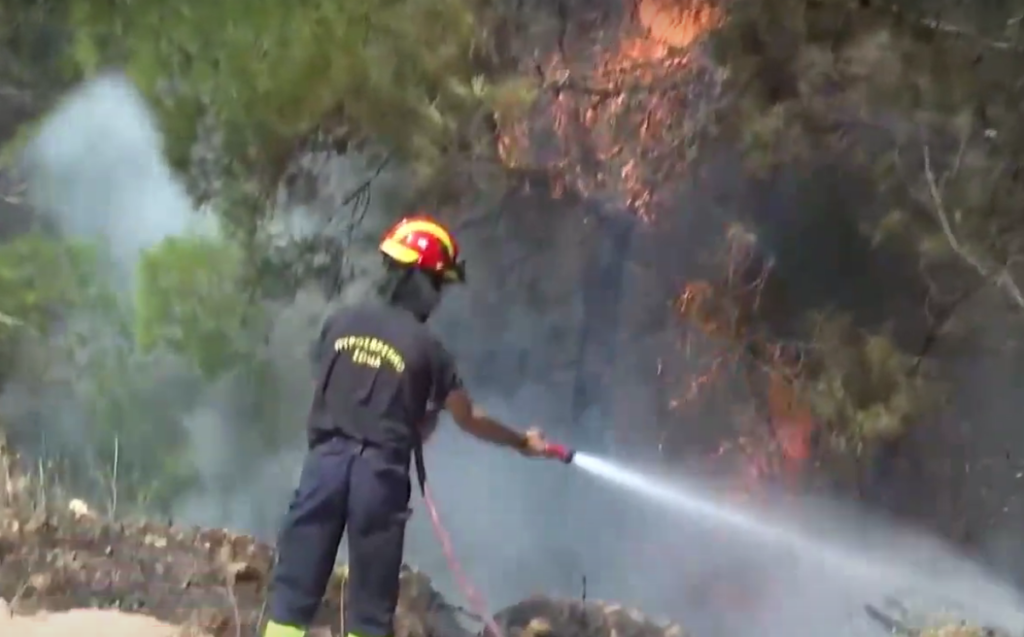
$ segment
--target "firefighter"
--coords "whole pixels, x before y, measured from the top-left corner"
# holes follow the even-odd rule
[[[314,619],[329,580],[343,533],[348,529],[349,573],[345,623],[349,637],[391,637],[411,492],[411,463],[415,463],[421,489],[425,478],[421,451],[425,424],[436,417],[436,410],[446,409],[460,429],[487,442],[512,449],[526,456],[557,458],[537,428],[520,433],[481,412],[467,394],[452,357],[425,325],[446,287],[465,282],[465,269],[455,240],[443,226],[424,215],[403,219],[386,234],[380,245],[386,270],[379,300],[340,310],[326,319],[314,352],[317,381],[308,422],[308,453],[278,541],[278,560],[271,580],[269,620],[263,637],[303,637]]]

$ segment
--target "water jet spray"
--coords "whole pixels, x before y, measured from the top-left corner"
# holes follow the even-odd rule
[[[712,527],[729,533],[729,540],[750,546],[757,545],[788,555],[789,568],[795,572],[809,567],[818,573],[827,573],[828,581],[836,581],[858,599],[858,608],[882,591],[912,596],[912,601],[926,603],[932,610],[953,611],[958,615],[976,615],[977,620],[1018,629],[1024,625],[1024,605],[1017,594],[989,576],[962,562],[952,553],[932,553],[924,570],[888,551],[882,555],[876,555],[860,546],[853,548],[773,513],[759,512],[728,502],[700,482],[680,477],[669,480],[621,464],[608,458],[579,451],[558,443],[548,443],[541,456],[579,469],[608,486],[623,489],[636,498],[657,505],[668,516],[682,516],[688,524]],[[462,571],[432,498],[427,491],[425,499],[435,531],[440,539],[455,579],[474,612],[485,622],[485,637],[506,637],[488,612],[486,602]],[[893,542],[901,537],[895,531],[885,538]]]
[[[890,554],[877,556],[863,551],[863,547],[853,548],[789,521],[728,502],[698,482],[681,477],[667,480],[595,455],[578,452],[552,443],[548,448],[551,457],[572,465],[609,485],[624,489],[635,497],[660,506],[666,513],[685,516],[689,522],[716,527],[731,534],[735,541],[769,547],[783,551],[850,584],[858,582],[895,589],[911,590],[943,606],[950,603],[980,614],[986,619],[1018,629],[1024,625],[1024,602],[1016,591],[950,552],[934,553],[925,569]],[[890,541],[895,541],[899,536],[893,528]]]

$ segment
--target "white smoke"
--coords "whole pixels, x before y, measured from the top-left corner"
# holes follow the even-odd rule
[[[212,227],[211,221],[197,215],[182,183],[175,178],[164,157],[161,134],[144,100],[129,80],[120,75],[107,75],[87,83],[70,93],[43,122],[37,135],[26,148],[25,157],[31,203],[56,222],[61,231],[68,236],[103,241],[121,274],[133,272],[142,252],[169,237]]]

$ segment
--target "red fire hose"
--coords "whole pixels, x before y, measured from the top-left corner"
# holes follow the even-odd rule
[[[489,611],[488,606],[484,598],[463,571],[460,563],[454,551],[450,537],[441,521],[438,510],[433,500],[429,486],[425,486],[424,493],[424,500],[430,516],[433,529],[440,542],[450,569],[456,581],[458,587],[467,600],[471,611],[483,621],[487,630],[491,633],[492,637],[504,637]]]
[[[562,445],[553,443],[548,445],[547,452],[549,456],[559,460],[566,464],[572,464],[576,452]]]
[[[439,512],[433,500],[429,486],[424,483],[424,501],[428,510],[434,532],[440,542],[450,569],[462,594],[466,597],[470,610],[481,618],[485,625],[486,630],[491,633],[492,637],[503,637],[499,627],[488,609],[488,605],[482,595],[463,571],[454,550],[450,536],[441,521]],[[576,452],[562,445],[550,444],[547,450],[547,455],[566,464],[571,464]]]

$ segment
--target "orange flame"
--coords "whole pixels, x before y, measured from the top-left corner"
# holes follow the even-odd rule
[[[679,1],[665,0],[639,0],[637,7],[637,17],[640,24],[646,29],[650,39],[666,48],[686,48],[708,32],[709,28],[718,24],[721,19],[720,12],[712,5],[682,6]]]
[[[655,201],[654,192],[656,185],[673,181],[675,176],[657,165],[659,159],[671,156],[672,164],[685,164],[676,147],[681,133],[680,114],[686,113],[687,97],[686,83],[690,74],[690,47],[721,21],[720,12],[709,4],[682,4],[668,0],[637,0],[634,22],[626,24],[614,46],[598,48],[597,56],[584,64],[571,64],[559,53],[543,64],[547,87],[555,93],[546,113],[533,124],[549,123],[558,149],[555,160],[542,148],[531,149],[540,155],[549,155],[540,162],[568,178],[570,186],[583,195],[612,194],[642,218],[650,219]],[[541,131],[528,131],[520,124],[500,124],[499,154],[507,166],[520,165],[519,147],[541,146],[553,141]],[[588,55],[595,46],[581,46],[577,49]]]
[[[726,362],[737,363],[745,356],[754,356],[756,365],[745,372],[749,384],[753,374],[766,381],[752,386],[765,409],[764,417],[756,419],[750,432],[722,445],[717,455],[739,456],[745,462],[740,477],[742,491],[747,492],[769,475],[787,478],[794,487],[810,457],[815,421],[810,408],[800,399],[794,382],[797,366],[786,357],[781,347],[770,344],[750,328],[747,322],[760,300],[761,289],[768,277],[768,269],[763,267],[759,273],[748,271],[747,278],[757,275],[751,284],[737,273],[748,269],[757,239],[744,233],[730,232],[730,240],[728,276],[716,285],[703,280],[687,284],[677,303],[680,316],[710,339],[727,343],[731,353],[713,360],[708,371],[691,382],[683,400],[672,402],[673,407],[692,401],[714,380],[723,375]]]
[[[693,46],[722,22],[723,13],[707,0],[635,0],[635,10],[611,47],[597,44],[603,34],[595,32],[590,44],[569,43],[569,52],[559,53],[540,65],[550,97],[539,117],[499,123],[499,151],[506,166],[522,166],[525,153],[539,158],[542,166],[553,169],[555,195],[570,189],[584,196],[612,194],[642,219],[650,221],[657,206],[656,187],[679,179],[687,169],[684,150],[691,134],[686,119],[692,103],[689,90],[697,65]],[[766,361],[770,373],[763,397],[772,426],[734,440],[725,446],[745,459],[744,480],[759,482],[768,473],[796,473],[809,455],[813,419],[807,407],[800,403],[781,361]],[[687,286],[677,305],[680,314],[710,338],[733,344],[733,353],[712,361],[706,372],[691,379],[683,396],[670,404],[674,409],[690,403],[729,371],[729,363],[737,363],[750,336],[746,325],[753,301],[718,293],[721,286],[698,281]],[[751,246],[735,244],[733,258],[741,262]],[[565,59],[574,51],[590,58],[582,63]],[[733,278],[732,271],[724,287],[727,293]],[[778,363],[779,371],[770,371]]]
[[[779,372],[772,372],[768,392],[768,406],[775,438],[780,448],[786,473],[793,476],[800,471],[811,455],[811,440],[814,432],[815,422],[809,407],[798,398],[792,382]]]

